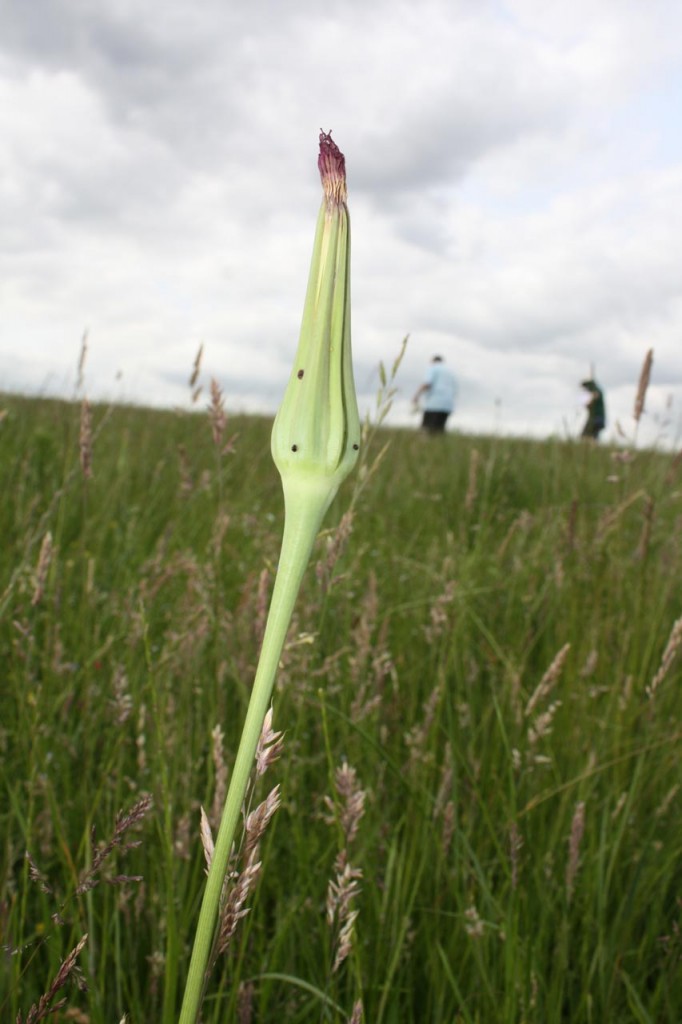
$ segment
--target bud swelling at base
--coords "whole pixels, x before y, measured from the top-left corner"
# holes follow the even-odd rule
[[[357,461],[361,433],[352,367],[350,319],[350,228],[346,197],[345,159],[329,133],[320,134],[320,153],[318,162],[324,193],[318,219],[299,342],[294,365],[281,406],[274,422],[271,443],[273,458],[282,478],[287,511],[295,513],[297,500],[317,497],[320,521],[342,483]]]

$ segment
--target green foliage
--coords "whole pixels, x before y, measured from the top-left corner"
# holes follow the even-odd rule
[[[347,1021],[358,997],[371,1024],[671,1021],[682,1018],[682,995],[679,650],[653,687],[674,622],[680,618],[682,467],[663,453],[637,452],[628,462],[609,449],[558,441],[536,442],[378,431],[359,471],[336,500],[305,580],[274,696],[274,725],[285,732],[283,756],[258,783],[257,800],[279,782],[283,801],[262,842],[263,871],[235,938],[210,986],[203,1021]],[[266,595],[274,577],[282,525],[281,487],[269,454],[269,420],[231,418],[234,453],[214,443],[206,416],[122,408],[93,410],[92,477],[84,479],[79,462],[79,407],[63,403],[5,397],[0,425],[0,639],[2,662],[0,740],[0,1016],[13,1021],[47,991],[66,955],[88,934],[79,962],[89,991],[66,988],[67,1002],[93,1024],[175,1020],[204,880],[198,807],[211,808],[218,770],[211,733],[220,724],[228,767],[236,749],[257,659]],[[367,802],[348,856],[363,874],[353,950],[337,972],[324,906],[340,842],[326,803],[343,759],[354,768]],[[128,816],[148,793],[154,808],[137,819]]]

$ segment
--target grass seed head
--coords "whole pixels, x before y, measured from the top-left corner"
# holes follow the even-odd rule
[[[43,596],[48,572],[52,560],[53,548],[52,533],[48,530],[44,536],[42,541],[37,565],[35,573],[34,591],[31,601],[31,606],[36,606],[41,600]]]
[[[651,683],[646,689],[646,693],[649,699],[653,699],[659,687],[668,674],[682,644],[682,617],[680,617],[674,623],[663,654],[660,666]]]
[[[633,417],[636,423],[638,423],[644,411],[646,393],[649,385],[652,365],[653,363],[653,349],[649,349],[646,354],[640,375],[634,408]]]
[[[580,856],[580,847],[584,833],[585,821],[585,801],[579,801],[576,806],[572,821],[569,839],[569,853],[566,874],[566,887],[569,901],[574,891],[575,880],[578,872]]]
[[[79,442],[80,461],[82,473],[85,479],[90,479],[92,476],[92,419],[91,408],[87,398],[84,398],[81,405],[81,412]]]
[[[364,1017],[364,1012],[362,1000],[358,999],[355,1004],[350,1018],[348,1024],[362,1024]]]

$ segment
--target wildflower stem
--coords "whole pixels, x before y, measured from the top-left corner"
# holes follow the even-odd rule
[[[270,700],[278,665],[300,586],[320,524],[328,503],[326,494],[321,494],[317,502],[308,502],[286,512],[280,559],[257,670],[209,872],[201,908],[180,1017],[179,1024],[195,1024],[198,1018],[207,977],[223,885],[245,794],[253,766],[258,740]]]
[[[271,451],[282,480],[285,506],[285,520],[280,559],[258,665],[203,898],[179,1024],[196,1024],[209,974],[222,895],[235,836],[279,662],[298,592],[320,524],[340,485],[357,461],[360,445],[360,427],[352,368],[350,333],[349,224],[346,200],[345,158],[328,133],[321,132],[318,164],[324,193],[318,220],[300,337],[294,367],[272,430]]]

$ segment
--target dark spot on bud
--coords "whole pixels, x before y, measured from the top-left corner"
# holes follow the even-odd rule
[[[292,452],[296,452],[298,449],[298,447],[295,443],[291,448]]]
[[[357,451],[358,449],[359,451],[359,446],[356,442],[354,445],[353,443],[353,450]]]
[[[302,369],[300,369],[297,374],[298,379],[303,379],[304,374],[304,370]]]

